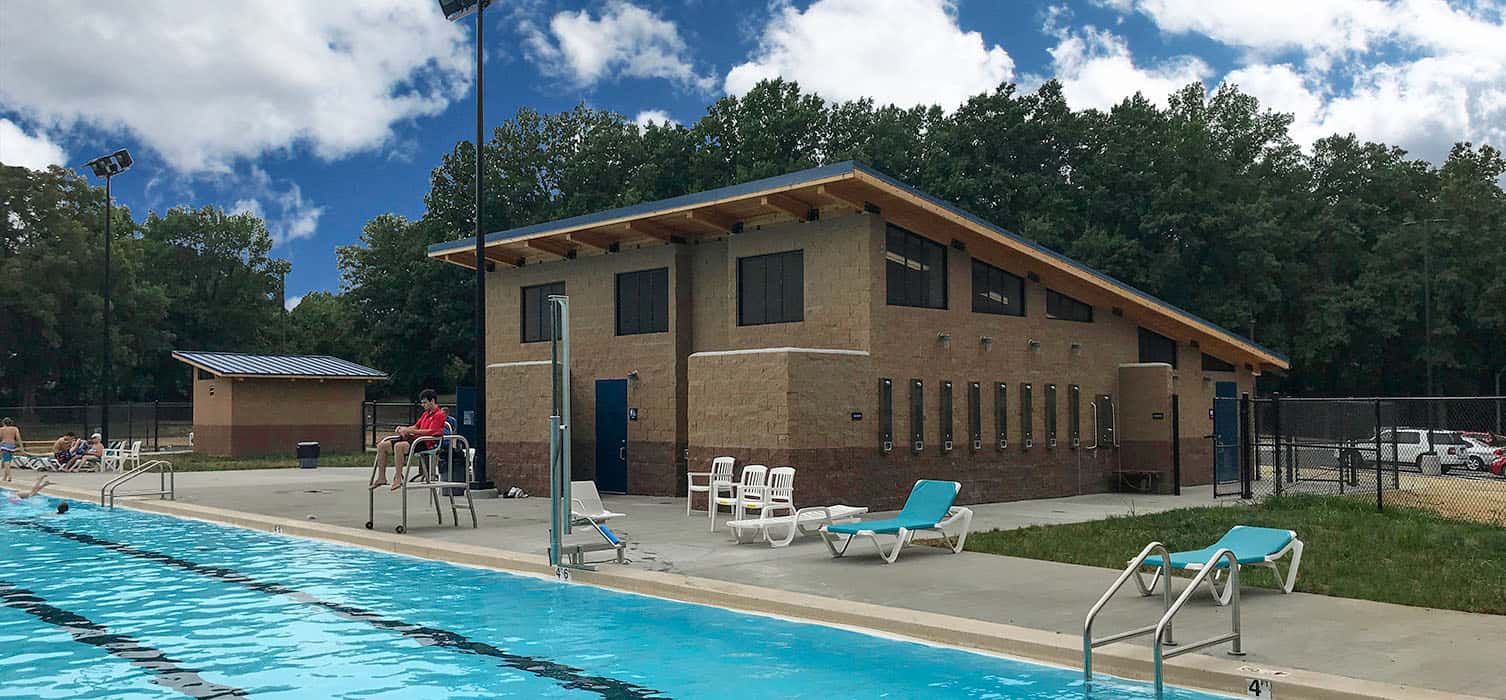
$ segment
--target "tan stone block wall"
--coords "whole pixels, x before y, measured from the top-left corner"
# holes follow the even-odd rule
[[[589,479],[595,472],[595,380],[622,379],[635,370],[639,375],[628,383],[628,407],[637,409],[638,419],[627,424],[630,454],[630,489],[635,493],[670,493],[676,480],[675,445],[683,445],[684,418],[676,398],[683,359],[679,347],[687,343],[674,330],[684,324],[680,317],[690,274],[687,254],[676,246],[658,245],[516,268],[503,267],[488,276],[488,365],[549,360],[549,342],[522,343],[520,321],[522,288],[564,280],[571,302],[572,460],[576,476]],[[547,421],[549,413],[549,378],[547,365],[530,365],[533,369],[521,372],[488,370],[488,473],[514,476],[525,489],[547,487]],[[616,336],[616,274],[665,267],[670,268],[669,332]],[[501,441],[514,447],[492,450],[492,443]]]
[[[232,396],[234,389],[233,381],[228,379],[197,379],[197,370],[191,368],[189,372],[194,373],[193,419],[195,426],[206,425],[229,425],[231,421]]]

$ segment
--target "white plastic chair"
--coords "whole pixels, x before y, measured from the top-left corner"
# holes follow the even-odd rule
[[[710,502],[712,497],[709,493],[713,490],[713,485],[718,483],[731,484],[735,465],[735,458],[723,456],[713,459],[711,472],[687,472],[687,492],[686,515],[689,516],[691,512],[692,501],[694,493],[708,493],[708,508],[711,508]],[[696,484],[696,477],[705,477],[708,481],[704,484]]]
[[[624,514],[611,511],[605,508],[596,485],[594,481],[571,481],[571,517],[577,522],[584,522],[588,521],[592,524],[626,516]]]
[[[773,511],[793,514],[795,510],[793,503],[793,482],[796,470],[792,467],[782,466],[769,470],[765,487],[761,489],[748,489],[737,512],[737,518],[745,517],[745,511]]]
[[[714,532],[716,528],[716,515],[720,506],[727,506],[733,509],[733,518],[741,517],[742,506],[750,495],[761,499],[766,486],[767,466],[751,464],[743,466],[739,482],[735,485],[728,483],[715,483],[708,509],[710,521],[710,531]]]

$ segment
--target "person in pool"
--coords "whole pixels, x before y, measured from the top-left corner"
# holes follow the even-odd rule
[[[6,491],[6,499],[13,504],[18,504],[25,500],[35,496],[45,487],[51,484],[46,475],[37,478],[37,481],[29,491],[22,493],[14,491]],[[60,515],[68,513],[69,505],[67,501],[61,501],[56,510],[56,514]]]
[[[0,481],[12,482],[12,462],[15,452],[25,453],[20,431],[10,417],[0,418]]]

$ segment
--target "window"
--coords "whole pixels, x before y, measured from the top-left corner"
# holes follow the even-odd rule
[[[1046,297],[1046,311],[1049,319],[1083,322],[1093,322],[1093,307],[1070,297],[1048,289]]]
[[[196,369],[196,373],[197,379],[202,380],[214,380],[214,375],[202,369]]]
[[[1202,367],[1203,371],[1231,372],[1235,372],[1235,365],[1203,352],[1202,357]]]
[[[1422,444],[1421,433],[1413,431],[1398,431],[1395,435],[1395,442],[1399,444]]]
[[[803,321],[803,251],[798,250],[772,254],[740,258],[738,262],[738,301],[739,325],[754,325]]]
[[[1022,278],[977,260],[973,260],[972,269],[972,279],[973,287],[972,308],[973,312],[1017,316],[1025,316],[1023,288],[1024,283]]]
[[[620,274],[616,275],[616,335],[627,335],[664,332],[668,330],[668,267]]]
[[[1143,328],[1139,328],[1139,361],[1143,363],[1150,362],[1161,362],[1170,364],[1173,368],[1177,368],[1177,350],[1175,341]]]
[[[940,244],[890,224],[887,229],[886,247],[887,303],[891,305],[943,309],[947,308],[946,248]]]
[[[521,326],[522,342],[527,343],[551,340],[550,313],[547,300],[550,295],[565,295],[565,283],[562,281],[523,288],[521,296]]]

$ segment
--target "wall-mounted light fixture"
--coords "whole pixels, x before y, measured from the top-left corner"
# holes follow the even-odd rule
[[[1082,343],[1074,341],[1070,345],[1070,351],[1072,354],[1079,355],[1082,353],[1083,347]]]
[[[950,348],[951,335],[944,331],[942,331],[937,333],[937,339],[944,347]]]
[[[1027,347],[1030,351],[1035,352],[1039,352],[1041,348],[1041,342],[1035,339],[1027,339]]]
[[[980,337],[980,343],[985,350],[990,348],[993,342],[993,337],[984,335]]]
[[[631,370],[626,375],[628,380],[633,381],[637,381],[639,378],[639,374],[637,370]]]

